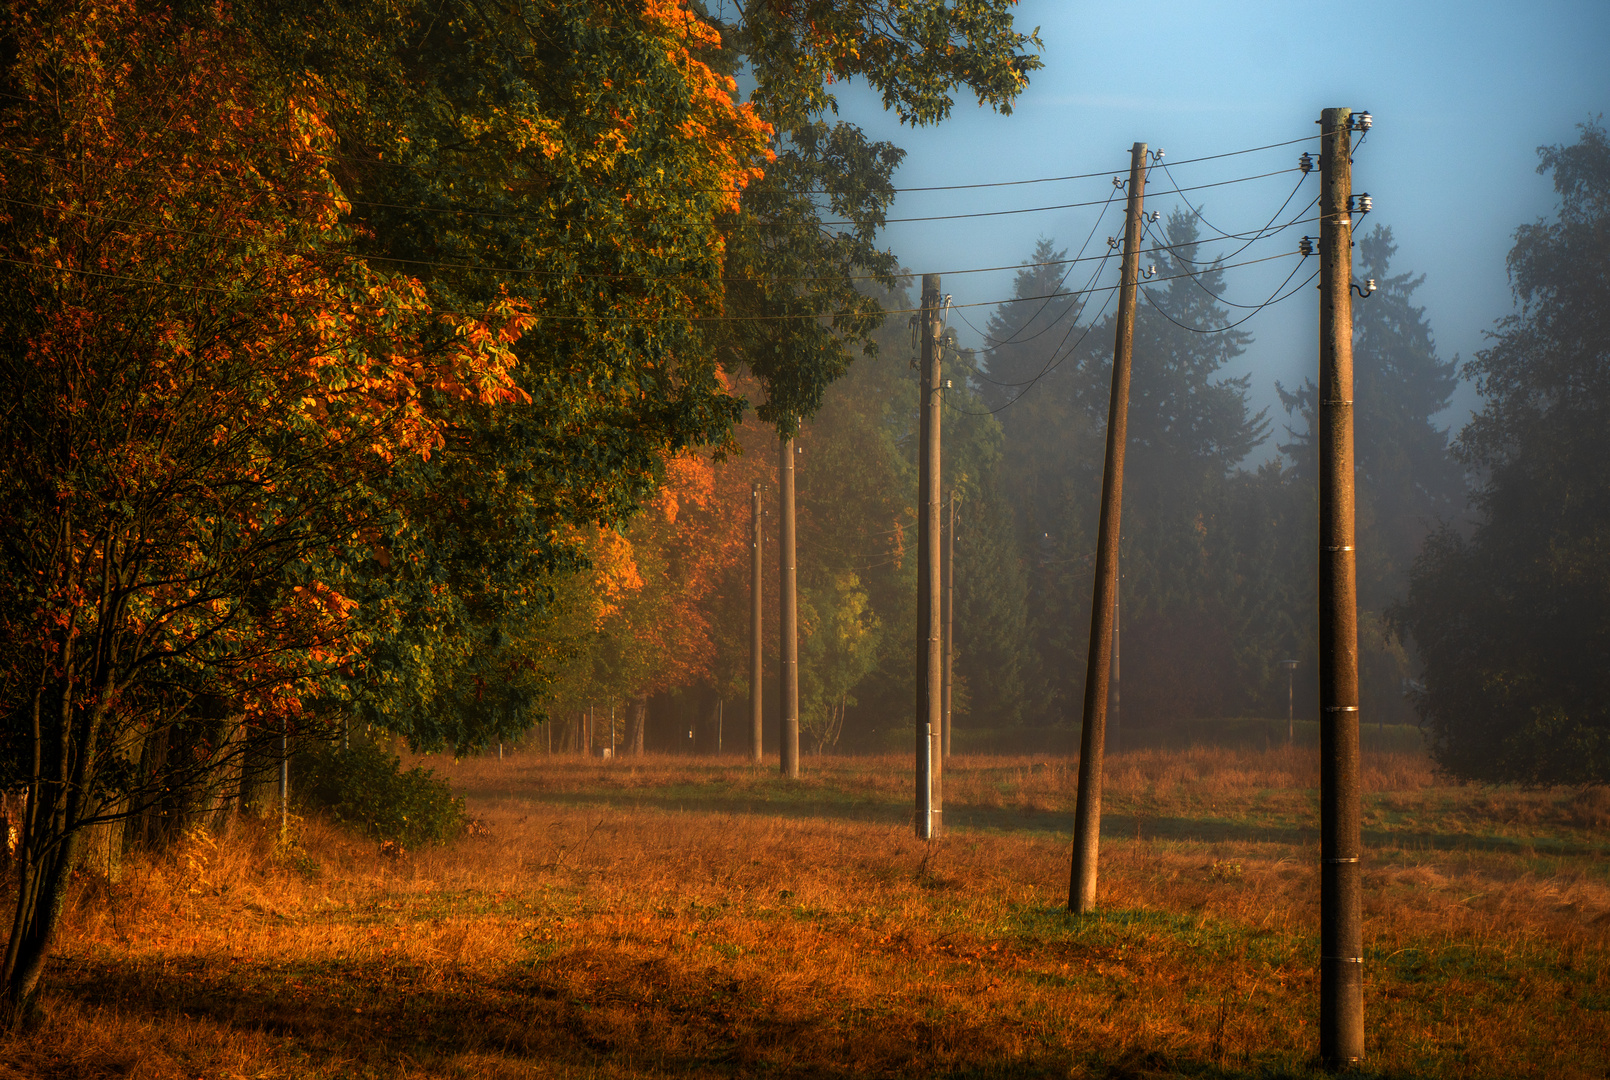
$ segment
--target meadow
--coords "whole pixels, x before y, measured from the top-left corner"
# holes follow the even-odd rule
[[[808,758],[796,783],[735,758],[653,757],[606,762],[561,755],[426,761],[465,795],[476,828],[451,845],[412,851],[384,849],[311,816],[297,819],[292,843],[247,818],[221,836],[194,831],[170,853],[129,864],[116,882],[83,874],[49,978],[48,1019],[35,1031],[0,1036],[0,1077],[1120,1077],[1317,1076],[1317,763],[1312,749],[1135,750],[1109,757],[1099,913],[1080,919],[1065,910],[1076,765],[1069,758],[956,756],[945,769],[945,836],[929,844],[913,838],[908,757]],[[1440,780],[1418,754],[1366,752],[1366,1075],[1397,1077],[1606,1077],[1610,1064],[1610,792],[1466,787]]]

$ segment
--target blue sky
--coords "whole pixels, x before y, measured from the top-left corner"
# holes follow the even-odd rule
[[[1355,158],[1354,189],[1374,196],[1373,221],[1391,226],[1400,246],[1393,269],[1427,275],[1416,299],[1426,307],[1443,356],[1470,355],[1511,304],[1504,262],[1515,226],[1550,214],[1554,203],[1550,179],[1535,174],[1537,146],[1575,141],[1577,124],[1610,109],[1610,1],[1416,2],[1348,7],[1305,3],[1132,0],[1123,4],[1025,0],[1019,6],[1019,25],[1042,30],[1044,66],[1008,118],[961,100],[950,120],[928,129],[902,128],[863,87],[840,87],[841,115],[909,151],[895,182],[901,187],[988,182],[1101,171],[1126,172],[1131,143],[1143,140],[1174,162],[1311,135],[1322,107],[1370,109],[1375,125]],[[1075,250],[1096,223],[1091,208],[989,218],[889,225],[885,241],[914,273],[1021,263],[1042,235]],[[1306,289],[1246,324],[1256,337],[1241,367],[1253,375],[1253,403],[1280,418],[1273,383],[1297,383],[1315,367],[1315,299]],[[1050,205],[1105,198],[1112,183],[1102,178],[982,191],[901,194],[891,218]],[[1294,175],[1201,192],[1208,221],[1231,232],[1260,226],[1294,187]],[[1181,186],[1291,167],[1304,145],[1175,168]],[[1012,273],[949,275],[942,284],[958,305],[1009,296]],[[1231,272],[1229,297],[1254,304],[1266,297],[1291,264],[1278,262]],[[1442,420],[1458,427],[1477,400],[1467,388]],[[1122,230],[1117,213],[1096,226],[1094,252]],[[1268,241],[1242,256],[1277,253],[1292,244]],[[1150,199],[1148,210],[1177,207],[1176,196]],[[963,309],[981,328],[990,308]],[[969,327],[953,318],[965,343],[979,343]],[[1296,202],[1298,208],[1317,192],[1317,176]],[[1173,186],[1154,170],[1152,190]]]

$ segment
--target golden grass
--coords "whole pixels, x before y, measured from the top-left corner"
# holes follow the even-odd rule
[[[1199,750],[1119,754],[1109,761],[1100,914],[1080,920],[1066,915],[1067,832],[1076,772],[1067,759],[955,758],[946,775],[947,837],[928,845],[909,835],[910,770],[904,758],[809,759],[797,784],[734,760],[657,757],[603,764],[565,756],[431,763],[465,792],[486,834],[394,858],[316,821],[303,821],[301,849],[286,853],[248,821],[224,839],[195,835],[169,855],[133,866],[115,886],[87,879],[75,897],[41,1030],[0,1040],[0,1077],[1036,1076],[1301,1075],[1313,1070],[1317,907],[1312,752]],[[1610,1071],[1610,802],[1593,794],[1449,787],[1412,755],[1371,755],[1366,761],[1369,1068],[1388,1076],[1598,1076]]]

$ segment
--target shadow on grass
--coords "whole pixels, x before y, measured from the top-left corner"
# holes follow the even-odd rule
[[[492,976],[338,960],[275,965],[217,959],[142,964],[66,958],[51,965],[51,996],[153,1023],[201,1020],[224,1030],[264,1035],[297,1063],[300,1074],[349,1077],[393,1075],[400,1061],[444,1076],[471,1062],[482,1070],[490,1060],[515,1071],[568,1066],[600,1075],[842,1077],[918,1075],[1009,1079],[1067,1075],[1070,1047],[1046,1045],[1026,1053],[1009,1045],[999,1024],[970,1021],[963,1014],[938,1015],[892,994],[850,1005],[812,996],[782,1000],[775,985],[660,956],[592,948],[578,948]],[[1283,1071],[1228,1072],[1176,1053],[1130,1049],[1085,1050],[1087,1075],[1113,1077],[1294,1075]]]
[[[533,801],[569,806],[601,806],[729,815],[757,815],[870,822],[910,826],[915,810],[886,800],[858,798],[813,790],[805,794],[784,789],[754,797],[686,787],[678,790],[634,790],[629,792],[531,793]],[[1195,817],[1153,816],[1104,812],[1101,832],[1104,837],[1205,842],[1273,843],[1300,846],[1319,843],[1319,827]],[[1487,835],[1408,829],[1364,829],[1363,841],[1369,849],[1468,851],[1559,857],[1610,857],[1610,844],[1553,837]],[[1071,836],[1075,816],[1069,812],[947,803],[942,816],[949,829],[1027,832]]]

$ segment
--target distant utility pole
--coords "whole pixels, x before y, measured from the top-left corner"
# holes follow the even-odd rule
[[[1321,793],[1321,890],[1320,1055],[1329,1066],[1361,1061],[1364,1051],[1362,996],[1361,829],[1355,527],[1351,273],[1351,109],[1335,108],[1321,112],[1320,291],[1318,418],[1319,440],[1319,653]]]
[[[284,844],[288,838],[288,807],[289,785],[288,748],[288,720],[282,720],[279,744],[280,764],[278,782],[278,792],[281,815],[280,840]]]
[[[1282,666],[1288,671],[1288,732],[1287,747],[1294,745],[1294,673],[1300,661],[1291,659],[1281,661]]]
[[[1094,584],[1094,595],[1083,708],[1079,775],[1070,880],[1069,910],[1082,915],[1095,907],[1101,807],[1102,769],[1115,614],[1124,458],[1127,438],[1127,412],[1132,358],[1147,144],[1138,142],[1133,145],[1124,242]]]
[[[943,633],[942,748],[942,762],[948,761],[952,752],[952,695],[954,648],[953,622],[954,604],[954,551],[956,520],[956,494],[953,486],[949,495],[948,519],[945,533],[946,545],[943,580],[944,594]]]
[[[795,499],[795,440],[791,437],[780,441],[780,535],[779,542],[780,592],[780,772],[787,778],[799,777],[799,743]]]
[[[760,483],[756,482],[752,484],[751,512],[752,516],[750,672],[750,753],[752,761],[758,765],[763,759],[763,652],[762,553],[763,539]]]
[[[921,380],[919,426],[920,461],[919,465],[917,591],[917,652],[915,670],[916,832],[919,838],[932,839],[940,834],[942,822],[942,705],[943,691],[941,566],[941,416],[940,275],[928,274],[923,277],[921,328]]]

